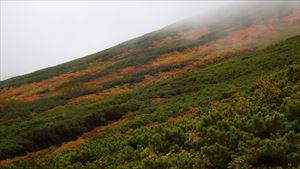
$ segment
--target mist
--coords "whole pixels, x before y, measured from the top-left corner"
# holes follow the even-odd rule
[[[137,37],[188,17],[199,15],[203,15],[208,12],[226,4],[230,3],[230,1],[210,2],[206,1],[172,2],[155,1],[151,2],[144,1],[140,2],[116,1],[111,2],[103,1],[90,1],[86,2],[80,1],[68,1],[64,2],[54,1],[22,1],[1,1],[1,80],[15,76],[29,73],[33,71],[62,63],[94,53],[116,45],[127,40]]]
[[[24,74],[79,58],[108,48],[131,39],[165,27],[175,29],[184,29],[193,25],[206,25],[218,27],[225,29],[229,22],[237,22],[242,24],[245,18],[255,18],[259,22],[260,18],[270,14],[279,13],[293,9],[299,9],[299,1],[267,1],[263,2],[243,1],[143,1],[114,1],[110,2],[106,1],[67,1],[63,2],[55,1],[10,1],[1,1],[1,80]],[[238,15],[238,18],[231,18]]]
[[[177,30],[180,29],[184,30],[185,29],[189,29],[192,27],[197,27],[201,26],[206,27],[224,29],[228,26],[233,24],[236,28],[245,24],[255,23],[260,24],[258,23],[264,22],[265,18],[275,17],[280,16],[291,14],[291,12],[296,11],[300,13],[300,1],[289,0],[285,1],[274,1],[269,0],[265,1],[238,1],[229,3],[200,15],[196,15],[192,17],[183,20],[170,25],[166,28]]]

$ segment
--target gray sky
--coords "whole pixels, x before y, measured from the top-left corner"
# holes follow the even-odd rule
[[[197,15],[203,15],[210,11],[232,2],[228,1],[139,1],[67,1],[63,2],[57,1],[1,1],[1,80],[14,76],[29,73],[36,70],[55,65],[94,53],[128,40],[156,30],[185,18]]]

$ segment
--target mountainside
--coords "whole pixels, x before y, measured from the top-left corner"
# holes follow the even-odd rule
[[[210,17],[205,19],[198,17],[182,21],[92,55],[63,64],[0,82],[0,166],[6,168],[156,168],[259,168],[280,166],[284,168],[300,167],[300,117],[300,17],[296,2],[277,2],[271,7],[263,3],[259,5],[241,7],[237,10],[222,10]]]

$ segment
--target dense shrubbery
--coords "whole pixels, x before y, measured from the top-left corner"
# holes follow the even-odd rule
[[[58,145],[65,141],[72,140],[82,133],[100,125],[106,124],[107,122],[117,120],[126,113],[130,111],[134,111],[138,108],[138,104],[135,102],[125,102],[121,96],[118,100],[111,98],[99,103],[92,103],[85,105],[68,106],[54,109],[36,116],[35,118],[23,118],[2,124],[0,128],[1,134],[6,135],[6,138],[1,138],[0,147],[1,148],[0,157],[3,158],[24,154],[26,152],[35,151],[53,145]]]
[[[294,65],[281,71],[256,82],[254,86],[245,92],[234,93],[231,97],[214,103],[207,112],[203,112],[192,118],[187,118],[172,125],[168,124],[160,124],[154,127],[134,130],[129,130],[120,136],[113,133],[119,131],[109,131],[92,140],[83,147],[77,150],[58,155],[49,155],[40,159],[22,161],[13,165],[8,168],[83,168],[147,168],[151,169],[178,168],[267,168],[271,167],[282,168],[290,168],[300,166],[300,157],[299,153],[300,149],[300,134],[295,127],[299,124],[299,116],[295,116],[289,107],[299,108],[298,104],[300,88],[299,84],[300,66]]]
[[[233,168],[264,165],[268,166],[277,165],[285,166],[298,164],[299,156],[296,151],[298,146],[293,140],[299,139],[300,124],[299,113],[299,86],[294,84],[300,77],[298,67],[292,67],[281,73],[275,74],[271,79],[257,81],[255,86],[247,93],[231,98],[235,91],[242,90],[255,80],[263,75],[293,63],[299,64],[299,35],[287,41],[262,50],[217,64],[198,69],[182,76],[160,82],[148,88],[94,102],[75,105],[65,105],[68,99],[89,93],[93,93],[96,89],[81,85],[75,85],[65,89],[64,95],[25,103],[18,102],[13,99],[4,101],[0,108],[1,117],[18,116],[20,117],[0,124],[0,133],[6,138],[0,138],[0,158],[7,158],[48,147],[52,145],[59,145],[65,141],[72,140],[81,134],[99,125],[103,125],[119,119],[127,113],[133,111],[137,114],[145,114],[144,118],[129,122],[121,127],[111,131],[127,132],[154,122],[161,122],[187,111],[191,107],[199,107],[201,116],[196,120],[168,128],[160,127],[143,131],[124,138],[105,137],[90,143],[87,148],[61,158],[69,162],[63,163],[58,159],[51,157],[51,161],[63,165],[75,166],[96,167],[103,165],[109,166],[120,165],[126,161],[128,166],[134,166],[154,168],[167,168],[173,166],[180,168],[216,167],[221,168],[228,165]],[[146,75],[171,69],[170,64],[155,70],[150,69],[121,79],[113,80],[103,85],[107,87],[138,81]],[[231,99],[211,109],[207,115],[210,101],[224,98]],[[39,113],[32,117],[26,117],[31,112]],[[152,100],[161,99],[159,106]],[[111,153],[111,157],[106,157]]]
[[[92,103],[87,103],[57,107],[51,110],[43,111],[52,107],[51,101],[45,100],[41,100],[34,104],[28,103],[28,111],[34,111],[38,110],[43,112],[32,117],[24,117],[6,122],[0,124],[0,133],[6,137],[0,139],[0,158],[5,158],[23,154],[27,151],[32,151],[47,147],[51,145],[59,144],[65,141],[73,139],[82,133],[89,130],[98,125],[102,125],[118,119],[128,112],[133,111],[137,114],[147,114],[146,118],[142,118],[135,123],[128,123],[124,130],[137,128],[154,121],[160,122],[188,110],[190,106],[195,107],[201,106],[201,110],[205,110],[207,105],[213,100],[231,96],[232,92],[228,93],[231,89],[240,90],[246,87],[256,79],[272,70],[279,69],[291,63],[298,63],[299,59],[299,36],[287,41],[263,50],[201,69],[197,70],[186,75],[163,81],[148,88],[109,98]],[[296,117],[299,109],[296,105],[299,105],[298,97],[294,96],[283,101],[286,102],[282,109],[288,112],[288,117],[283,117],[277,114],[281,112],[272,112],[266,116],[263,111],[253,116],[253,122],[249,123],[247,127],[252,128],[256,125],[262,125],[259,119],[268,119],[269,123],[264,124],[260,129],[255,131],[261,137],[268,137],[269,126],[278,121],[278,127],[286,124],[279,123],[281,119]],[[265,96],[256,96],[263,101],[267,100],[276,101],[279,89],[273,91],[273,87],[266,82],[257,82],[257,86],[262,86],[265,91],[272,91],[275,95]],[[86,92],[85,89],[79,90],[75,89],[66,93],[73,95],[80,95],[81,91]],[[300,125],[296,121],[292,128],[296,131],[299,131]],[[162,99],[162,103],[159,107],[152,99]],[[14,105],[14,111],[19,111],[26,112],[24,107],[19,109]],[[55,99],[53,105],[60,103],[60,99]],[[298,75],[290,79],[299,79]],[[62,97],[62,101],[66,97]]]
[[[300,35],[296,36],[278,44],[259,50],[280,39],[297,34],[298,15],[291,15],[290,2],[269,13],[258,9],[246,11],[237,17],[230,12],[218,19],[208,20],[199,24],[176,24],[131,40],[95,54],[63,64],[0,82],[0,159],[4,159],[27,154],[24,159],[4,168],[68,169],[91,168],[151,168],[156,169],[163,168],[299,168],[300,164],[300,86]],[[61,143],[75,140],[56,149]],[[162,77],[154,85],[155,77]],[[11,160],[0,161],[1,165]],[[91,80],[96,80],[91,83],[84,83]],[[92,138],[96,132],[100,135]],[[35,152],[45,148],[50,149]],[[260,18],[256,15],[260,11]],[[50,155],[45,156],[44,151]],[[74,140],[83,134],[81,138]]]

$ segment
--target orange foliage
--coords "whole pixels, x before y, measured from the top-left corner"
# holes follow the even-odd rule
[[[140,126],[139,129],[151,128],[159,125],[159,124],[163,124],[156,121],[153,122],[149,123],[143,126]]]
[[[35,152],[27,153],[26,155],[22,156],[17,156],[12,159],[10,159],[0,160],[0,165],[9,165],[17,161],[33,158],[40,158],[50,154],[59,154],[68,151],[75,150],[79,148],[88,141],[99,134],[104,130],[106,129],[118,127],[124,125],[125,125],[129,122],[129,118],[132,117],[131,121],[132,120],[137,120],[142,118],[146,116],[145,114],[138,115],[134,115],[132,112],[128,112],[124,117],[117,121],[108,124],[104,126],[101,126],[97,127],[90,131],[86,132],[80,136],[80,137],[75,140],[63,143],[62,145],[58,146],[59,147],[54,146],[41,150]],[[198,109],[194,108],[190,108],[190,110],[178,116],[168,119],[165,123],[168,124],[177,122],[186,118],[191,117],[196,113],[198,112]],[[139,128],[141,129],[149,127],[153,127],[157,125],[163,124],[163,123],[153,122]],[[118,132],[113,135],[125,135]]]
[[[142,66],[133,66],[125,68],[98,79],[88,82],[89,85],[102,83],[114,79],[151,68],[166,64],[173,64],[182,62],[190,59],[188,55],[195,55],[199,57],[197,61],[190,61],[189,64],[182,68],[178,69],[173,69],[167,72],[162,72],[152,75],[147,75],[143,81],[131,86],[125,85],[108,89],[92,94],[82,96],[69,100],[72,105],[84,101],[90,101],[102,99],[111,96],[127,92],[139,88],[146,87],[158,81],[173,77],[193,70],[198,64],[211,64],[220,60],[235,56],[252,49],[258,40],[274,39],[275,34],[281,26],[277,25],[288,25],[291,31],[299,31],[299,24],[300,16],[297,10],[292,15],[282,18],[278,18],[274,17],[269,19],[266,23],[262,24],[251,25],[247,27],[231,33],[213,42],[200,46],[184,50],[180,52],[177,51],[161,55],[156,59]],[[112,64],[111,62],[99,67],[95,67],[80,71],[62,74],[52,78],[38,82],[23,85],[19,87],[15,88],[4,89],[0,91],[0,100],[6,100],[13,97],[18,101],[31,101],[43,97],[47,97],[60,94],[61,93],[55,91],[56,87],[70,80],[71,78],[93,73],[100,71]],[[40,156],[44,154],[48,154],[50,150],[54,153],[60,153],[68,150],[72,150],[78,148],[88,140],[105,128],[113,127],[128,123],[128,118],[124,118],[116,122],[110,124],[104,127],[98,127],[91,131],[84,134],[76,140],[64,144],[60,147],[54,150],[52,148],[32,153],[23,157],[17,157],[12,160],[2,160],[0,164],[4,164],[33,155]],[[183,38],[194,40],[201,38],[201,37],[210,33],[207,29],[200,29],[189,32],[182,32],[177,35]],[[165,123],[172,123],[193,116],[198,110],[192,108],[184,114],[168,119]],[[151,46],[156,46],[171,42],[175,38],[167,37],[162,40],[154,43]],[[154,122],[140,128],[151,127],[161,123]],[[219,103],[217,102],[211,102],[213,107]],[[34,111],[29,116],[35,116]],[[144,116],[135,116],[135,118],[141,118]],[[6,119],[0,119],[0,122],[6,121]],[[43,93],[44,90],[50,90],[47,92]],[[118,57],[126,56],[123,54]],[[155,101],[159,103],[160,99]]]
[[[12,164],[14,162],[27,159],[30,159],[42,157],[49,154],[52,150],[53,152],[54,147],[50,147],[50,148],[45,149],[34,152],[28,153],[25,155],[21,156],[17,156],[11,159],[0,160],[0,166],[3,166]]]
[[[219,50],[212,52],[206,56],[202,58],[200,58],[198,62],[203,64],[206,65],[212,64],[222,60],[230,58],[235,56],[239,56],[239,54],[241,54],[250,50],[251,50],[251,46],[243,46],[241,47],[237,47],[227,48],[220,50]]]
[[[193,117],[198,111],[199,113],[199,109],[198,108],[190,107],[190,109],[188,111],[181,114],[177,116],[173,117],[172,117],[168,119],[164,122],[160,122],[154,121],[156,122],[149,123],[145,125],[140,127],[139,129],[150,128],[163,124],[173,124],[180,121],[190,117]]]
[[[142,71],[151,68],[166,64],[171,64],[180,63],[187,60],[192,59],[188,56],[197,54],[202,57],[200,62],[205,64],[214,62],[218,60],[228,58],[235,55],[248,51],[254,48],[259,41],[259,40],[267,42],[266,41],[274,38],[274,34],[278,31],[277,25],[282,23],[283,20],[287,20],[294,23],[299,17],[294,14],[285,18],[278,18],[274,17],[269,19],[266,23],[260,24],[255,24],[230,33],[227,35],[213,42],[201,46],[190,48],[180,52],[176,51],[164,54],[146,64],[142,66],[135,66],[128,67],[95,80],[88,82],[88,84],[98,84],[102,83],[134,73]],[[210,33],[207,28],[200,28],[187,32],[181,32],[177,35],[183,38],[188,38],[197,39],[201,37]],[[168,42],[172,40],[172,37],[167,37],[160,41],[163,42]]]
[[[285,17],[283,21],[288,24],[298,24],[299,27],[300,14],[298,13],[300,12],[299,9],[294,11],[292,11],[294,12],[290,15],[286,17]]]
[[[166,37],[161,40],[154,41],[150,46],[149,48],[155,48],[160,46],[165,45],[171,42],[172,42],[173,38],[170,36],[168,36]]]
[[[14,98],[18,101],[26,102],[31,101],[45,97],[49,97],[58,95],[61,93],[57,91],[55,91],[56,87],[57,87],[64,83],[69,81],[71,78],[80,76],[97,72],[104,68],[105,66],[101,67],[95,67],[75,72],[72,72],[61,74],[57,76],[44,80],[27,84],[21,85],[20,87],[4,89],[0,91],[0,99],[6,99],[12,97],[16,97]]]
[[[198,54],[199,63],[208,64],[243,53],[248,51],[254,49],[259,42],[264,42],[259,46],[264,47],[264,45],[269,43],[277,37],[275,33],[279,33],[280,29],[283,27],[291,28],[290,31],[296,31],[295,29],[297,24],[295,24],[300,18],[300,16],[295,14],[282,18],[273,17],[269,19],[266,23],[260,24],[255,24],[230,33],[227,35],[213,42],[195,48],[194,53]]]
[[[154,60],[147,64],[150,67],[154,67],[166,64],[170,64],[179,63],[183,61],[187,60],[187,54],[186,56],[185,52],[180,52],[174,51],[176,52],[172,52],[170,53],[164,54],[160,56]]]
[[[187,56],[197,54],[201,56],[197,62],[190,62],[190,64],[180,69],[175,69],[168,72],[160,72],[154,75],[148,76],[145,77],[145,80],[135,85],[139,87],[145,87],[156,82],[160,80],[166,79],[192,70],[197,64],[205,64],[205,65],[214,63],[224,59],[227,59],[249,51],[253,49],[258,40],[262,40],[269,39],[273,38],[276,31],[277,27],[276,25],[280,24],[284,20],[290,20],[289,25],[292,19],[295,24],[295,21],[299,20],[299,15],[294,14],[285,18],[278,18],[274,17],[269,19],[270,20],[263,24],[252,25],[237,31],[231,33],[215,41],[205,45],[190,48],[180,52],[177,51],[161,55],[156,59],[145,65],[146,68],[156,67],[165,64],[171,64],[180,63],[187,60],[192,59]],[[202,28],[202,29],[195,30],[190,33],[184,32],[179,33],[180,36],[185,37],[189,35],[193,35],[197,34],[202,36],[210,33],[207,29]]]
[[[181,39],[182,38],[192,40],[194,41],[200,39],[202,37],[211,33],[207,28],[203,27],[195,29],[194,29],[190,31],[186,32],[179,32],[178,35]]]
[[[209,54],[213,51],[220,50],[227,48],[234,47],[239,47],[243,48],[247,46],[250,48],[252,48],[251,44],[252,45],[257,42],[258,39],[272,36],[274,32],[274,28],[272,26],[260,25],[251,25],[251,26],[229,34],[227,36],[223,37],[212,43],[205,45],[200,49],[202,54],[204,55],[208,55]]]
[[[59,154],[68,151],[74,150],[79,148],[88,141],[99,134],[104,129],[117,127],[128,123],[129,117],[133,116],[133,119],[137,119],[145,116],[143,115],[135,115],[131,112],[128,112],[124,117],[117,121],[108,124],[104,126],[100,126],[95,128],[90,131],[84,133],[79,137],[75,140],[70,141],[66,142],[59,146],[58,147],[54,146],[44,149],[34,152],[28,153],[25,155],[21,156],[17,156],[12,159],[10,159],[0,160],[0,165],[8,165],[16,161],[23,160],[31,158],[37,158],[42,157],[46,155],[48,155],[52,153],[55,154]]]
[[[176,122],[180,121],[189,117],[191,117],[195,115],[195,114],[199,112],[199,109],[198,108],[190,107],[190,109],[186,112],[182,113],[184,114],[177,115],[179,116],[169,118],[166,122],[168,124],[174,124]]]
[[[87,84],[92,85],[98,84],[109,81],[113,79],[120,78],[126,75],[128,75],[132,73],[136,73],[136,72],[145,70],[149,67],[145,66],[138,66],[140,67],[128,66],[130,67],[126,67],[118,71],[114,72],[111,73],[103,77],[101,77],[97,79],[87,82]]]
[[[198,64],[204,64],[206,65],[214,63],[224,59],[227,59],[231,57],[237,56],[242,53],[252,50],[259,39],[269,38],[273,37],[276,30],[276,24],[281,21],[277,18],[272,18],[267,24],[261,25],[252,25],[243,29],[231,33],[215,41],[205,45],[200,46],[187,49],[181,52],[174,52],[163,55],[157,59],[148,64],[153,65],[170,64],[190,59],[188,56],[189,54],[193,55],[198,54],[199,57],[197,62],[190,61],[190,64],[180,69],[174,69],[168,72],[160,72],[154,75],[145,77],[145,80],[136,85],[140,87],[145,87],[158,81],[161,80],[176,76],[179,74],[187,72],[192,70]]]
[[[194,67],[196,65],[191,64],[184,67],[176,69],[170,70],[172,71],[164,72],[160,72],[156,74],[152,75],[146,75],[144,80],[143,81],[136,84],[135,86],[140,87],[146,87],[159,81],[167,79],[173,77],[177,76],[177,75],[185,73],[191,71]]]
[[[292,15],[282,18],[278,18],[274,17],[269,19],[267,22],[260,24],[252,25],[230,33],[227,35],[213,42],[200,46],[187,49],[180,52],[176,51],[164,54],[144,65],[140,66],[131,66],[109,74],[105,76],[85,83],[89,85],[100,84],[115,79],[152,68],[166,64],[175,64],[192,59],[190,56],[197,56],[198,60],[197,62],[190,62],[190,65],[181,69],[175,69],[168,72],[161,72],[155,75],[150,76],[146,76],[145,80],[137,85],[140,87],[144,87],[155,82],[157,78],[161,80],[189,71],[197,64],[210,64],[220,60],[228,58],[253,49],[259,40],[265,41],[274,38],[274,34],[279,30],[278,25],[291,25],[289,31],[297,31],[298,23],[300,17],[296,10]],[[55,88],[63,83],[69,81],[72,77],[76,77],[97,72],[113,64],[111,61],[110,63],[106,63],[100,67],[95,67],[76,72],[66,73],[49,79],[34,83],[26,84],[16,88],[5,89],[0,92],[0,99],[6,99],[14,96],[17,101],[29,101],[61,94],[62,91],[56,91]],[[110,92],[117,94],[123,92],[115,92],[121,89],[115,88],[117,89],[111,89],[107,91],[102,91],[99,93],[80,97],[71,101],[73,103],[84,100],[95,99],[100,99],[114,94],[107,94]],[[183,38],[189,38],[196,39],[210,33],[206,28],[199,28],[201,29],[196,29],[189,32],[182,32],[177,35]],[[172,37],[167,37],[160,41],[163,43],[167,43],[175,39]],[[117,57],[124,57],[121,55]]]
[[[87,142],[86,141],[86,140],[80,137],[79,138],[73,141],[71,141],[64,143],[59,147],[54,150],[53,153],[53,154],[57,154],[68,151],[77,149],[82,145]]]
[[[94,101],[106,98],[107,97],[116,95],[124,93],[131,91],[131,89],[125,86],[120,86],[122,87],[116,87],[104,90],[91,94],[80,96],[76,98],[71,99],[69,102],[71,104],[75,104],[80,103],[84,101]]]
[[[188,31],[184,32],[180,32],[176,35],[172,37],[173,36],[168,36],[160,40],[155,41],[151,44],[149,48],[153,48],[165,45],[171,43],[173,41],[179,40],[182,39],[186,39],[194,41],[199,39],[206,35],[208,35],[210,32],[207,28],[203,27],[199,28],[198,28]]]
[[[56,148],[52,151],[54,154],[58,154],[63,152],[77,149],[89,140],[96,136],[97,135],[102,131],[105,129],[112,128],[127,124],[129,119],[128,118],[132,116],[134,116],[133,118],[136,119],[143,117],[145,115],[137,115],[136,117],[132,112],[128,112],[127,114],[123,116],[120,120],[110,123],[104,126],[100,126],[95,128],[90,131],[83,133],[78,139],[64,143],[60,146]]]
[[[172,64],[181,63],[189,59],[188,54],[196,50],[193,48],[189,48],[180,52],[176,51],[160,55],[160,56],[146,64],[141,66],[132,66],[126,67],[122,69],[115,72],[113,72],[103,77],[87,82],[87,84],[92,85],[100,84],[114,79],[121,78],[128,75],[139,72],[144,71],[148,69],[156,67],[167,64]]]

